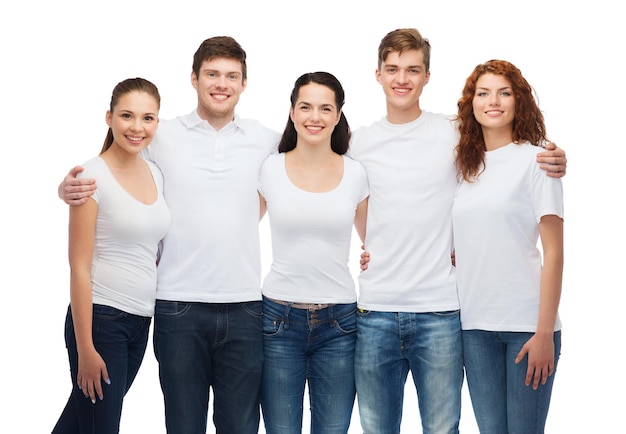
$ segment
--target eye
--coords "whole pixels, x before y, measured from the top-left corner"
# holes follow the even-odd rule
[[[500,93],[502,94],[500,95],[505,96],[512,96],[512,93],[508,91],[504,91]]]
[[[231,74],[230,73],[229,78],[232,81],[236,81],[238,79],[238,75],[236,74]]]
[[[128,113],[124,113],[120,115],[122,116],[121,117],[124,119],[131,119],[132,116]]]
[[[155,118],[153,116],[149,115],[144,117],[144,120],[150,122],[155,120]]]
[[[483,97],[487,95],[487,93],[483,91],[479,92],[478,93],[477,91],[476,96]]]

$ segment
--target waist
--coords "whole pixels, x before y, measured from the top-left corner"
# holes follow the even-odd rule
[[[268,297],[267,299],[277,304],[285,306],[290,306],[291,308],[308,310],[309,312],[313,312],[328,308],[328,307],[336,305],[332,303],[309,303],[291,302],[273,299]]]

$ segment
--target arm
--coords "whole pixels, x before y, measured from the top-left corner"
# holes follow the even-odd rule
[[[267,205],[266,201],[259,191],[258,196],[259,194],[260,206],[260,215],[259,220],[261,220],[263,218],[267,211]]]
[[[547,171],[547,176],[557,178],[565,177],[567,160],[564,151],[556,146],[553,142],[548,142],[545,146],[546,150],[547,151],[537,154],[537,161],[542,169]]]
[[[520,363],[527,354],[528,356],[528,367],[525,384],[529,386],[532,382],[533,389],[537,389],[540,382],[545,385],[548,377],[554,373],[554,325],[556,320],[561,293],[563,265],[563,220],[555,215],[546,215],[541,218],[539,229],[544,257],[540,287],[540,307],[538,325],[535,333],[522,348],[514,362]]]
[[[70,294],[72,315],[75,332],[79,363],[77,379],[77,385],[82,390],[85,397],[89,397],[94,404],[96,395],[103,400],[101,381],[109,382],[109,378],[105,363],[94,347],[92,336],[92,316],[93,308],[92,303],[91,270],[95,236],[97,205],[95,201],[89,200],[84,205],[70,207],[69,240],[69,259],[71,271],[70,282]]]
[[[354,225],[362,243],[365,243],[366,229],[367,214],[368,204],[368,198],[366,198],[358,204],[355,215]]]
[[[354,223],[355,228],[360,238],[362,245],[362,249],[365,250],[366,225],[367,219],[368,201],[368,197],[361,202],[357,206]],[[361,271],[365,271],[368,267],[368,265],[370,258],[369,252],[365,251],[361,254],[360,263]]]
[[[85,170],[80,166],[74,166],[59,186],[57,191],[59,198],[69,205],[81,205],[87,202],[88,198],[92,195],[96,188],[95,179],[81,178],[80,179],[76,178],[77,174]]]

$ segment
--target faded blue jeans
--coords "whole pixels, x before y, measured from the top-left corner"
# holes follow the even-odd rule
[[[67,312],[65,324],[65,338],[69,359],[72,388],[71,395],[62,414],[53,430],[54,434],[72,434],[85,433],[114,434],[118,433],[121,416],[123,399],[133,382],[140,367],[146,350],[151,318],[130,314],[109,306],[95,304],[93,308],[92,330],[94,346],[105,362],[111,382],[110,386],[102,382],[103,400],[96,399],[96,404],[92,403],[77,386],[78,360],[75,331],[70,307]]]
[[[270,434],[293,434],[302,432],[304,389],[308,382],[311,417],[310,434],[345,434],[349,426],[355,398],[354,367],[354,356],[356,337],[356,303],[332,305],[324,309],[313,311],[285,306],[265,298],[263,302],[264,318],[263,324],[265,361],[264,366],[261,400],[266,432]]]
[[[520,364],[515,364],[515,359],[524,344],[532,337],[534,333],[508,332],[496,332],[480,330],[463,330],[465,364],[469,391],[477,423],[482,434],[543,434],[549,407],[554,379],[554,374],[549,377],[545,385],[540,384],[537,390],[524,384],[528,365],[527,355]],[[555,374],[561,346],[561,331],[554,333],[554,353]]]
[[[154,348],[159,367],[159,373],[165,404],[167,434],[195,434],[206,433],[210,387],[214,393],[213,420],[217,433],[257,434],[259,428],[260,416],[260,389],[263,360],[262,311],[261,301],[234,303],[197,303],[157,300],[155,309]]]
[[[463,378],[462,342],[459,311],[417,313],[366,311],[358,310],[357,315],[357,340],[355,360],[355,375],[360,418],[364,434],[396,434],[400,432],[405,386],[409,370],[411,371],[418,396],[418,403],[424,434],[457,434],[459,427]]]

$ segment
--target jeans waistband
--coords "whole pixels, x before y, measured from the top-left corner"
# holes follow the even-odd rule
[[[314,312],[320,310],[325,309],[331,306],[333,306],[336,304],[325,303],[327,304],[315,303],[308,303],[290,302],[279,300],[273,299],[268,297],[267,299],[275,303],[285,306],[290,306],[296,309],[304,309],[310,312]]]

